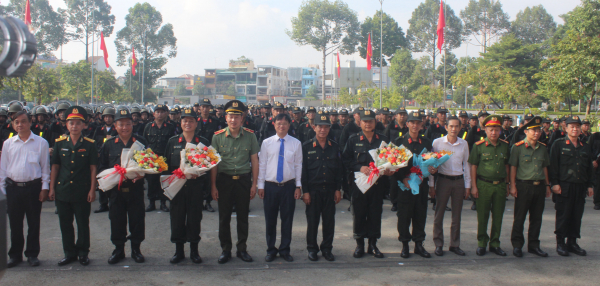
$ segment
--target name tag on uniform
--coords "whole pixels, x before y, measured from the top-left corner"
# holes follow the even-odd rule
[[[128,193],[129,192],[129,188],[122,188],[121,191],[125,193]]]
[[[63,148],[60,150],[65,151],[69,151],[69,149]]]
[[[570,148],[562,148],[563,151],[570,151]]]
[[[359,143],[355,144],[355,146],[363,146],[363,144],[362,143]]]
[[[316,154],[316,151],[309,151],[308,154]]]
[[[183,147],[180,146],[174,146],[175,149],[179,149]]]
[[[84,152],[87,150],[85,149],[79,149],[78,152]]]
[[[483,153],[482,156],[488,156],[491,154],[489,153]]]

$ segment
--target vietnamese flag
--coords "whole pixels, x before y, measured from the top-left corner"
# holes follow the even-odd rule
[[[108,58],[108,54],[104,39],[103,32],[101,32],[101,41],[100,48],[103,52],[104,61],[105,61],[106,68],[109,68]]]
[[[340,69],[341,71],[340,64],[339,52],[338,50],[337,57],[337,70],[338,78],[340,78]]]
[[[28,0],[26,1],[25,14],[25,24],[28,26],[32,25],[31,24],[31,16],[30,5],[30,1]]]
[[[134,77],[136,74],[137,58],[136,60],[135,51],[133,47],[132,48],[132,65],[131,72]]]
[[[438,37],[437,42],[437,46],[440,51],[440,55],[442,52],[442,48],[444,41],[444,29],[446,25],[445,23],[444,8],[443,0],[441,2],[439,13],[439,17],[437,31],[437,35]]]
[[[367,69],[370,71],[372,67],[372,48],[371,35],[369,32],[369,36],[367,46],[367,57],[366,55],[367,63]]]

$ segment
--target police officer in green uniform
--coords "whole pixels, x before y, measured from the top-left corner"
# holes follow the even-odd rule
[[[476,180],[476,184],[472,184],[471,194],[477,200],[477,211],[478,229],[477,233],[478,245],[476,253],[481,256],[486,253],[486,247],[489,241],[489,251],[501,256],[506,256],[506,254],[500,247],[500,236],[503,214],[505,209],[506,199],[509,193],[508,189],[509,177],[509,167],[508,163],[510,156],[509,146],[508,142],[499,139],[502,128],[502,117],[498,115],[490,115],[482,122],[488,138],[476,142],[471,151],[468,162],[471,164],[471,177]],[[492,216],[492,223],[490,236],[487,232],[490,211]]]
[[[210,186],[204,183],[210,178],[206,174],[201,176],[188,179],[182,188],[171,201],[170,217],[171,221],[171,242],[176,244],[176,254],[171,258],[170,262],[175,264],[180,262],[185,258],[184,245],[188,241],[190,244],[190,259],[195,263],[201,263],[202,261],[198,249],[198,245],[201,239],[200,235],[202,215],[202,203],[206,190],[198,188],[205,188]],[[167,144],[165,158],[169,168],[166,173],[170,175],[176,170],[180,168],[181,158],[180,151],[185,150],[187,142],[196,145],[201,143],[205,146],[210,146],[210,142],[205,138],[197,135],[196,131],[198,123],[196,113],[190,108],[186,108],[182,110],[181,117],[182,134],[170,138]]]
[[[247,110],[245,105],[240,101],[232,100],[225,105],[225,110],[228,127],[215,132],[211,144],[221,156],[221,163],[211,170],[211,191],[213,199],[218,202],[219,212],[219,238],[223,252],[217,260],[221,264],[228,262],[231,258],[232,243],[230,227],[231,216],[234,204],[236,209],[237,229],[238,240],[236,244],[237,250],[236,256],[249,263],[253,260],[247,251],[248,227],[249,229],[248,217],[250,200],[256,196],[256,183],[258,179],[258,156],[259,146],[253,131],[242,127],[243,119],[243,113]]]
[[[585,257],[586,251],[577,244],[577,240],[580,236],[581,222],[583,215],[586,195],[593,197],[595,181],[594,176],[594,170],[592,166],[592,151],[589,145],[578,138],[581,132],[581,121],[579,116],[568,116],[565,120],[567,137],[557,139],[551,147],[549,175],[551,183],[556,212],[556,225],[555,232],[557,239],[557,253],[562,256],[568,256],[570,252]],[[567,241],[565,246],[565,237]]]
[[[89,264],[90,233],[89,218],[91,211],[91,204],[95,199],[96,180],[98,153],[94,140],[83,137],[82,133],[87,119],[87,112],[83,107],[73,106],[65,110],[67,125],[70,135],[56,140],[51,158],[52,162],[51,180],[49,198],[54,200],[57,208],[65,257],[58,262],[59,267],[78,260],[84,266]],[[77,226],[77,241],[75,244],[75,234],[73,226],[73,218],[75,218]]]
[[[523,233],[525,220],[529,212],[528,248],[528,252],[543,257],[548,257],[547,253],[541,250],[539,236],[542,223],[542,217],[545,206],[545,198],[550,196],[550,182],[548,176],[549,157],[546,145],[538,141],[542,133],[541,127],[542,121],[541,117],[536,116],[523,126],[524,133],[527,138],[517,143],[512,147],[509,161],[510,169],[510,194],[515,197],[514,210],[514,221],[511,236],[514,257],[523,257],[522,249],[525,243],[525,239]]]
[[[300,125],[299,129],[297,130],[298,140],[302,143],[306,142],[314,137],[314,134],[311,134],[311,132],[314,133],[314,127],[316,114],[317,110],[312,106],[308,108],[307,113],[307,121]]]
[[[373,255],[377,258],[382,258],[385,256],[379,250],[376,245],[377,240],[381,235],[381,223],[383,199],[385,190],[377,183],[363,194],[358,188],[353,178],[351,196],[352,196],[353,236],[357,243],[354,255],[355,259],[364,256],[364,239],[368,237],[368,248],[367,253]],[[349,137],[341,159],[350,172],[361,172],[366,175],[370,174],[369,164],[374,161],[368,151],[379,147],[382,142],[389,142],[388,138],[381,134],[375,131],[376,120],[374,112],[365,108],[360,115],[361,131]],[[388,176],[393,173],[387,171],[380,175]],[[379,180],[389,180],[384,177]]]

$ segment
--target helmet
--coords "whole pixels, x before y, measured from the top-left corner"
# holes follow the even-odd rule
[[[33,112],[32,110],[33,115],[47,115],[48,113],[45,107],[43,106],[37,106],[37,107],[33,109]]]
[[[116,112],[114,107],[110,106],[105,108],[104,109],[102,113],[103,117],[105,115],[110,115],[115,116]]]
[[[115,119],[115,121],[117,121],[121,119],[126,119],[124,118],[132,119],[131,113],[130,112],[128,108],[124,106],[118,106],[117,109]],[[112,109],[114,116],[115,110],[111,108],[106,108],[108,109]]]
[[[70,106],[71,108],[71,104],[67,102],[62,102],[60,103],[59,103],[57,107],[55,112],[58,113],[60,111],[68,109]]]
[[[141,111],[139,107],[132,107],[131,110],[132,115],[134,113],[140,113],[141,115]]]
[[[0,108],[0,116],[8,116],[7,110],[4,108]]]
[[[87,106],[85,107],[84,107],[86,111],[88,116],[91,117],[95,116],[94,115],[93,108],[88,106]]]
[[[16,102],[9,106],[8,113],[14,113],[19,112],[23,110],[23,108],[21,104],[17,102]]]

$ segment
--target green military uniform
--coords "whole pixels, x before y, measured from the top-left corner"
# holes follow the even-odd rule
[[[478,231],[477,235],[479,248],[485,248],[489,244],[490,248],[499,248],[500,244],[499,240],[502,223],[502,219],[505,207],[507,190],[505,181],[507,177],[506,166],[510,157],[509,145],[506,141],[498,140],[495,147],[487,137],[486,139],[476,142],[471,151],[468,162],[472,165],[477,166],[477,172],[476,185],[479,191],[479,195],[476,200],[477,206]],[[501,126],[501,117],[496,115],[492,115],[487,117],[483,124],[486,126]],[[492,223],[490,236],[487,233],[487,229],[490,213],[492,214]]]
[[[525,245],[525,241],[523,233],[525,220],[528,212],[529,214],[528,249],[531,250],[540,248],[539,236],[542,222],[542,217],[545,206],[545,200],[547,187],[546,178],[544,171],[550,164],[547,148],[544,144],[538,141],[534,148],[528,140],[524,139],[513,146],[511,150],[509,165],[517,167],[516,180],[517,197],[515,198],[514,211],[514,221],[511,236],[511,241],[514,248],[520,249]],[[524,125],[522,129],[527,130],[541,127],[541,117],[534,117],[529,123]]]
[[[87,201],[92,182],[90,166],[95,166],[98,162],[98,153],[94,140],[82,136],[74,143],[70,135],[56,140],[51,158],[51,164],[59,166],[58,174],[54,182],[55,194],[55,201],[57,209],[62,237],[63,248],[66,258],[86,257],[89,253],[90,243],[89,217],[91,212],[91,203]],[[67,120],[78,119],[84,121],[87,116],[83,107],[75,106],[67,109]],[[77,241],[75,244],[75,235],[73,224],[74,216],[77,224]]]

